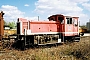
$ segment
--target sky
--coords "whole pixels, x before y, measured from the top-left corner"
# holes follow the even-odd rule
[[[90,19],[90,0],[0,0],[0,11],[3,11],[5,13],[4,18],[4,19],[6,22],[10,22],[14,21],[16,22],[18,18],[25,18],[29,20],[38,20],[38,16],[39,16],[39,20],[47,20],[47,19],[50,15],[61,14],[69,16],[79,17],[80,25],[85,25],[87,21],[88,22]]]

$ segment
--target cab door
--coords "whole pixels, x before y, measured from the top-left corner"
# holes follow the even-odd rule
[[[65,36],[73,36],[73,32],[74,30],[73,25],[73,21],[72,17],[66,17],[66,18],[65,22],[66,20],[65,27]]]
[[[78,19],[79,18],[75,17],[73,19],[73,27],[74,31],[73,29],[74,35],[78,35],[78,29],[79,31],[78,27],[79,27],[78,23]]]

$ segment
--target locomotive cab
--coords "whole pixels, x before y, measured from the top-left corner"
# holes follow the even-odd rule
[[[56,14],[58,15],[53,15],[48,18],[50,22],[51,21],[56,21],[62,23],[60,24],[64,23],[64,16],[60,14]]]
[[[71,39],[75,41],[79,41],[80,39],[79,33],[79,29],[78,18],[80,17],[77,17],[65,16],[65,33],[62,34],[66,37],[64,38],[67,39],[71,40]]]
[[[51,21],[55,21],[59,23],[58,27],[59,25],[59,27],[58,31],[62,40],[64,41],[65,40],[72,40],[70,39],[74,40],[73,38],[79,38],[75,40],[79,40],[80,40],[79,32],[79,28],[78,19],[80,17],[75,17],[60,15],[62,14],[56,14],[58,15],[53,15],[48,18],[50,22]]]
[[[65,26],[65,16],[60,14],[55,14],[57,15],[53,15],[48,18],[50,22],[51,21],[56,21],[58,23],[58,27],[60,27],[56,29],[59,31],[56,31],[60,33],[60,34],[65,31],[64,24]]]

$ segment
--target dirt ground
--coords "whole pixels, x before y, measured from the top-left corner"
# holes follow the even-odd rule
[[[90,60],[89,56],[90,58],[89,54],[90,56],[90,52],[88,47],[90,47],[90,37],[81,37],[81,38],[80,42],[77,42],[66,44],[56,46],[58,45],[50,47],[43,47],[43,46],[39,48],[34,47],[36,48],[31,48],[27,49],[24,51],[22,51],[17,49],[3,48],[1,45],[0,48],[0,60],[81,60],[79,59],[83,60],[87,59],[85,60]],[[84,56],[84,58],[80,58],[83,57]]]

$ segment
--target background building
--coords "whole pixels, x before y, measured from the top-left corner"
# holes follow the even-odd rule
[[[90,21],[86,23],[87,31],[89,31],[90,33]]]

